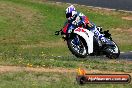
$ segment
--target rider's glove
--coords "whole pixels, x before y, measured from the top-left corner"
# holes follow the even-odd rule
[[[91,28],[95,25],[92,24],[91,23],[87,24],[88,27]]]
[[[86,27],[86,25],[84,21],[80,21],[78,24],[78,26],[81,26]]]
[[[93,29],[94,29],[95,26],[90,23],[88,24],[86,24],[86,28],[90,30]]]

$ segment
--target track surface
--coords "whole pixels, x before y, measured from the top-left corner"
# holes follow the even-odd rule
[[[73,3],[85,5],[90,6],[100,7],[113,9],[122,10],[132,11],[132,0],[50,0],[53,1],[64,2],[69,3]]]
[[[120,56],[121,60],[122,59],[132,60],[132,52],[124,52],[126,53],[121,53]]]

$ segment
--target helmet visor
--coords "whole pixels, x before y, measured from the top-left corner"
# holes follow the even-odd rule
[[[68,18],[72,16],[72,13],[67,13],[66,16],[66,18]]]

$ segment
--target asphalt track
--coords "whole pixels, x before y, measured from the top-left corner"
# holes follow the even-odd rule
[[[128,52],[125,52],[121,53],[119,59],[124,59],[132,61],[132,51]]]
[[[53,1],[61,2],[72,3],[84,5],[97,7],[110,8],[110,9],[123,10],[132,11],[132,0],[50,0]]]
[[[108,8],[112,9],[121,10],[132,11],[132,0],[50,0],[53,1],[61,2],[70,3],[79,4],[84,5],[97,7]],[[132,61],[132,51],[128,52],[121,52],[119,59],[123,59],[130,60]]]

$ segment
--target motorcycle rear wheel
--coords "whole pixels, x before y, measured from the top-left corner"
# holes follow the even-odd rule
[[[110,58],[111,59],[117,59],[119,57],[120,53],[119,47],[117,45],[114,41],[111,42],[113,42],[115,46],[113,47],[108,47],[106,50],[107,54],[106,52],[106,57]]]

